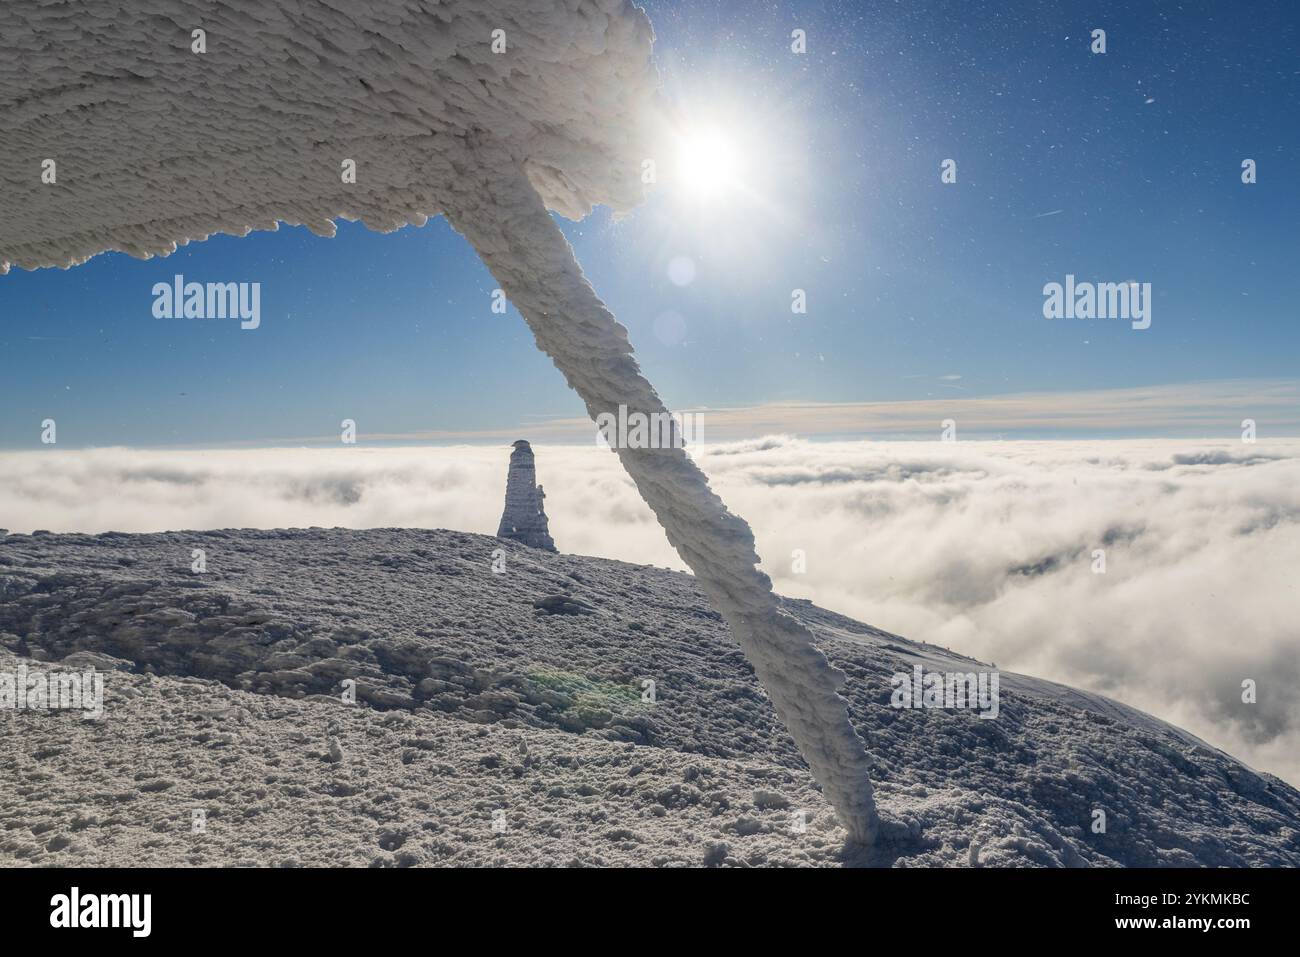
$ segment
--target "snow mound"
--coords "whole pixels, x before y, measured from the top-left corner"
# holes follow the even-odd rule
[[[0,862],[114,864],[492,865],[503,864],[829,866],[847,863],[843,830],[727,625],[689,575],[592,558],[548,553],[497,538],[445,531],[312,529],[288,531],[229,530],[138,535],[10,535],[0,540],[0,670],[95,668],[105,672],[105,718],[95,723],[66,712],[1,712],[0,755],[14,782],[0,797]],[[874,862],[906,866],[1300,866],[1300,792],[1159,720],[1097,695],[1003,671],[998,718],[957,710],[900,710],[890,707],[891,674],[910,670],[983,671],[990,667],[942,648],[891,635],[802,601],[783,601],[785,612],[813,633],[832,664],[847,676],[843,691],[853,724],[872,746],[882,836]],[[204,836],[191,835],[188,815],[195,806],[208,814]],[[547,613],[562,595],[586,614]],[[205,549],[208,573],[190,571],[192,549]],[[347,679],[356,681],[357,704],[341,701]],[[505,832],[493,831],[493,810],[504,810]],[[1092,829],[1098,808],[1106,813],[1106,831]],[[497,549],[505,551],[503,574],[492,571]]]

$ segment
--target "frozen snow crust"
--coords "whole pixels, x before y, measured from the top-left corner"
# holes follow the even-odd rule
[[[641,200],[640,164],[649,154],[639,123],[653,98],[656,80],[650,57],[652,30],[645,14],[624,0],[279,0],[88,0],[55,4],[16,0],[0,4],[0,196],[0,269],[74,265],[108,249],[147,258],[219,232],[239,235],[285,222],[333,236],[335,218],[359,221],[386,232],[442,213],[466,166],[468,140],[490,135],[502,165],[521,168],[548,207],[574,219],[599,203],[624,212]],[[56,183],[41,183],[42,160],[55,159]],[[206,53],[192,53],[194,29],[206,30]],[[342,182],[343,160],[356,161],[356,184]],[[504,53],[493,53],[493,31],[504,31]]]
[[[692,576],[612,561],[544,552],[497,538],[446,531],[309,529],[0,537],[0,669],[106,669],[104,719],[95,723],[70,712],[0,711],[0,865],[493,865],[841,865],[845,836],[727,626]],[[887,863],[902,866],[1300,866],[1300,792],[1177,730],[1116,701],[1003,671],[999,718],[981,721],[973,711],[893,710],[889,675],[920,663],[928,670],[981,670],[989,667],[931,645],[913,642],[801,602],[782,602],[848,677],[844,691],[853,722],[872,744]],[[561,612],[552,595],[577,599],[591,614]],[[190,572],[191,549],[206,550],[208,574]],[[343,704],[341,680],[357,680],[358,705]],[[193,808],[206,810],[206,832],[191,833]],[[655,680],[655,704],[641,702],[644,678]],[[1108,814],[1105,834],[1091,831],[1096,808]],[[505,810],[506,833],[492,831],[492,810]],[[808,811],[805,833],[791,829],[793,811]],[[505,575],[490,570],[497,548],[505,550]]]

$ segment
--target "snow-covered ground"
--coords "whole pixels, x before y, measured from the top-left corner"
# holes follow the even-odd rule
[[[450,531],[307,529],[85,535],[8,535],[0,543],[0,669],[109,667],[100,722],[65,711],[0,711],[0,750],[12,784],[0,792],[0,862],[11,864],[448,864],[839,865],[843,834],[723,622],[685,573],[541,551],[485,536]],[[941,648],[905,640],[799,600],[785,607],[813,631],[823,652],[846,673],[850,714],[877,761],[872,774],[886,828],[888,860],[904,866],[1300,865],[1300,793],[1180,731],[1115,701],[1040,680],[1002,672],[998,718],[986,721],[970,710],[902,710],[891,707],[891,675],[920,664],[929,671],[989,671],[989,667]],[[343,703],[344,680],[356,680],[358,704]],[[203,549],[207,572],[193,573],[194,549]],[[644,680],[654,681],[654,702],[643,701]],[[1098,810],[1105,812],[1106,832],[1093,832]]]

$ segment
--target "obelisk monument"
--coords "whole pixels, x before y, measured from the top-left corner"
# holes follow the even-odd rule
[[[524,440],[514,441],[510,460],[504,510],[496,536],[517,541],[525,545],[554,552],[558,551],[549,533],[547,517],[544,510],[544,493],[542,487],[536,484],[534,457],[530,444]]]

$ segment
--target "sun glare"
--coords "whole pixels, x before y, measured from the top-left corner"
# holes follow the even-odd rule
[[[690,132],[680,137],[678,153],[678,178],[682,187],[696,198],[705,199],[719,197],[740,182],[740,155],[734,144],[718,129],[704,129]]]

